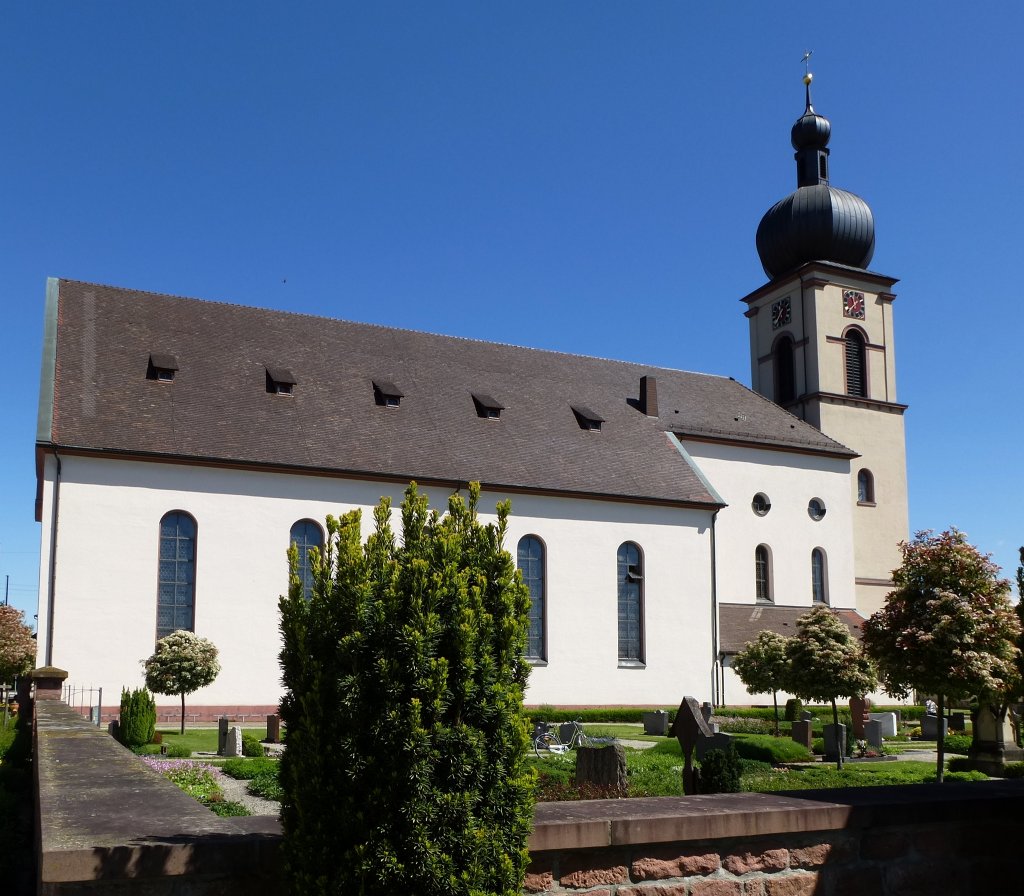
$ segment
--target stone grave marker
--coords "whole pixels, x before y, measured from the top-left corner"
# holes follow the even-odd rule
[[[813,737],[813,722],[809,720],[792,721],[792,732],[791,736],[793,740],[811,750]]]
[[[727,751],[733,742],[733,736],[727,733],[715,731],[710,736],[700,737],[697,742],[696,747],[696,758],[701,762],[709,751],[716,749]]]
[[[218,718],[218,742],[217,755],[225,755],[229,726],[229,719],[225,716]]]
[[[846,754],[846,725],[841,723],[837,726],[833,724],[826,724],[823,729],[825,757],[827,761],[838,761],[839,757],[839,747],[842,748],[844,757]]]
[[[280,717],[276,714],[271,714],[266,717],[267,723],[267,735],[266,742],[276,744],[280,743]]]
[[[226,740],[225,752],[224,755],[230,758],[241,757],[243,753],[242,728],[238,727],[231,727],[228,732]]]
[[[939,719],[936,715],[926,714],[921,717],[921,733],[922,739],[929,740],[938,740],[940,736],[939,731]],[[944,717],[941,721],[941,737],[945,737],[948,732],[948,722]]]
[[[897,733],[897,718],[895,712],[878,712],[876,713],[869,713],[869,721],[878,721],[881,725],[881,733],[883,737],[894,737]]]
[[[695,746],[700,737],[710,737],[713,733],[701,711],[701,707],[693,697],[683,697],[669,733],[670,736],[674,736],[679,740],[684,760],[683,781],[685,794],[692,794],[696,792],[692,759]]]
[[[626,754],[624,746],[618,743],[596,747],[580,746],[577,750],[575,780],[576,784],[587,783],[612,790],[621,795],[625,795],[627,787]]]
[[[882,731],[882,721],[870,719],[865,725],[865,737],[868,747],[877,751],[881,752],[883,738]]]

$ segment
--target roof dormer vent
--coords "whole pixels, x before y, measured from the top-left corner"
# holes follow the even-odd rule
[[[375,403],[380,406],[391,407],[398,407],[404,395],[393,382],[386,380],[376,379],[372,381]]]
[[[490,419],[498,419],[502,410],[504,410],[505,406],[489,395],[480,393],[471,393],[476,409],[478,417]]]
[[[175,356],[170,354],[156,353],[150,353],[147,371],[147,379],[163,382],[172,382],[179,366]]]
[[[604,420],[600,415],[586,407],[581,405],[571,405],[571,408],[581,429],[593,431],[600,431]]]
[[[271,394],[292,395],[294,391],[294,387],[297,383],[297,380],[289,369],[266,366],[266,391]]]

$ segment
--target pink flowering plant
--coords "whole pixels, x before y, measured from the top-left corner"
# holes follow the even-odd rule
[[[218,781],[221,776],[220,770],[208,764],[178,759],[162,759],[154,757],[142,757],[145,764],[161,774],[193,798],[205,804],[222,801],[223,797]]]

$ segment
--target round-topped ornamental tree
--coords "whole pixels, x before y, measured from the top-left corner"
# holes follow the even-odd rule
[[[180,733],[184,735],[185,696],[212,683],[220,672],[217,648],[212,642],[189,631],[178,630],[158,640],[154,654],[144,661],[146,687],[152,692],[163,695],[181,695],[181,714]]]

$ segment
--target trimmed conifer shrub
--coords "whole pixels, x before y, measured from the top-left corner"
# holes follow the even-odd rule
[[[151,742],[155,734],[156,714],[155,700],[147,689],[130,690],[123,688],[121,696],[118,735],[120,742],[129,747],[139,747]]]
[[[700,764],[700,773],[699,792],[704,794],[725,793],[737,793],[742,791],[741,783],[742,763],[734,745],[730,743],[727,749],[712,749],[707,752]]]
[[[534,776],[527,760],[528,738],[522,700],[528,669],[522,657],[526,642],[528,594],[503,543],[510,506],[499,504],[497,523],[483,526],[476,517],[479,485],[470,486],[468,505],[458,494],[450,498],[446,515],[432,511],[412,483],[403,500],[401,539],[392,531],[390,502],[384,498],[375,510],[375,530],[363,547],[359,511],[327,519],[328,539],[322,551],[310,551],[313,588],[308,601],[297,573],[297,550],[291,552],[291,589],[281,601],[283,698],[280,716],[288,731],[288,747],[281,760],[283,846],[287,883],[292,893],[442,896],[519,896],[528,858],[526,846],[531,828]]]

